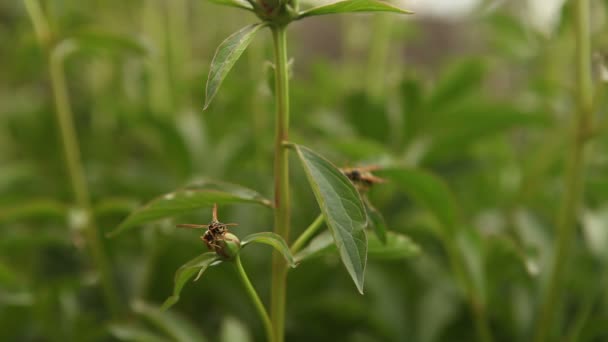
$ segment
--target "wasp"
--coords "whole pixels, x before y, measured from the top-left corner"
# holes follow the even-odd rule
[[[382,178],[373,175],[372,172],[373,171],[380,169],[380,167],[373,165],[368,166],[351,168],[340,168],[341,172],[353,183],[358,190],[362,191],[366,191],[373,185],[379,183],[383,183],[387,181]]]
[[[236,243],[240,245],[238,238],[229,232],[228,227],[239,225],[235,223],[223,223],[218,220],[217,208],[217,204],[214,204],[212,214],[212,221],[208,224],[201,225],[197,224],[179,224],[176,226],[180,228],[201,229],[206,229],[205,233],[199,238],[204,242],[208,249],[214,251],[222,256],[229,257],[225,250],[226,242],[228,241]]]

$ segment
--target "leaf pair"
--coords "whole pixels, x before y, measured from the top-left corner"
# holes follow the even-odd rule
[[[177,271],[174,278],[174,288],[173,293],[163,304],[161,308],[165,310],[169,308],[179,301],[181,291],[187,282],[196,274],[195,281],[199,279],[202,275],[210,266],[217,265],[223,262],[223,259],[214,252],[206,252],[192,259],[180,267]],[[269,232],[263,232],[250,235],[243,239],[241,246],[244,247],[252,243],[260,243],[270,245],[282,254],[291,267],[296,267],[296,262],[284,240],[277,234]]]
[[[229,72],[253,39],[255,35],[259,30],[268,25],[266,22],[262,22],[246,26],[230,36],[219,45],[212,60],[206,86],[204,110],[208,107],[217,93],[221,84]],[[410,12],[381,1],[373,0],[345,0],[312,8],[298,13],[295,19],[297,20],[312,16],[343,13],[368,12],[390,12],[404,14],[409,14]],[[254,10],[251,4],[247,2],[239,0],[210,0],[218,4],[250,10]]]

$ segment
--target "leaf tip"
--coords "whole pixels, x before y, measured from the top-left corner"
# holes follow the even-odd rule
[[[172,295],[163,303],[160,309],[161,311],[165,311],[167,310],[179,301],[179,296]]]

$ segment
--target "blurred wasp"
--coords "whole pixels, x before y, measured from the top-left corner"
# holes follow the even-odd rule
[[[382,178],[374,176],[371,171],[379,170],[380,167],[373,165],[370,166],[359,167],[351,168],[341,168],[340,170],[355,186],[359,191],[364,191],[368,190],[371,186],[378,183],[383,183],[387,181]]]
[[[201,237],[201,239],[209,249],[221,255],[224,254],[223,246],[222,242],[229,240],[231,241],[237,238],[233,235],[227,236],[229,232],[228,227],[239,225],[235,223],[223,223],[218,220],[217,208],[217,204],[214,204],[212,214],[212,221],[208,224],[203,225],[193,224],[179,224],[176,226],[180,228],[203,229],[207,229]]]

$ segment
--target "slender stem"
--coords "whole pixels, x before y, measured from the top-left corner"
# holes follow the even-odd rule
[[[465,263],[455,244],[453,235],[444,239],[444,243],[450,262],[452,270],[459,281],[466,296],[468,297],[469,305],[473,319],[477,335],[478,341],[488,342],[492,342],[493,338],[487,318],[484,301],[480,298],[478,290],[475,287],[470,275],[466,270]]]
[[[292,254],[294,254],[301,250],[304,246],[314,235],[323,225],[324,221],[324,217],[323,214],[319,214],[317,217],[310,225],[296,240],[291,246],[291,250]]]
[[[275,60],[276,127],[274,172],[275,176],[275,194],[274,203],[275,207],[274,228],[275,233],[279,234],[288,243],[290,228],[290,204],[288,150],[282,143],[288,140],[289,116],[289,91],[288,76],[286,26],[272,26]],[[286,289],[287,266],[281,254],[275,251],[273,255],[272,270],[272,282],[271,315],[274,331],[274,337],[277,342],[282,342],[284,338],[285,305]]]
[[[237,255],[234,264],[242,282],[246,289],[248,294],[253,302],[260,317],[263,322],[267,337],[268,342],[274,342],[272,324],[268,314],[258,294],[247,275],[245,271],[241,262],[240,255]]]
[[[368,94],[375,99],[379,98],[382,94],[385,87],[387,74],[386,69],[391,46],[391,36],[393,24],[393,19],[390,15],[384,14],[379,14],[374,17],[373,29],[372,33],[370,53],[368,61]]]
[[[25,4],[34,26],[38,38],[48,55],[50,76],[52,84],[52,89],[56,108],[55,112],[59,126],[65,157],[66,166],[70,179],[75,202],[79,210],[83,211],[86,217],[85,234],[90,255],[99,273],[108,308],[113,315],[117,315],[122,310],[117,290],[112,278],[107,257],[91,209],[89,192],[80,156],[80,148],[76,134],[70,100],[67,88],[63,63],[65,56],[72,47],[66,42],[52,46],[49,40],[48,24],[37,1],[31,0],[26,0]]]
[[[563,279],[574,234],[577,212],[583,200],[583,183],[585,159],[585,146],[592,128],[593,89],[591,74],[591,54],[589,21],[590,15],[589,0],[575,0],[575,6],[576,59],[577,71],[577,98],[578,108],[576,119],[575,131],[571,138],[571,145],[565,177],[565,185],[559,209],[557,213],[557,234],[554,257],[550,272],[548,286],[545,292],[536,331],[535,341],[540,342],[552,339],[550,335],[555,311],[559,309],[560,295],[563,290]]]

